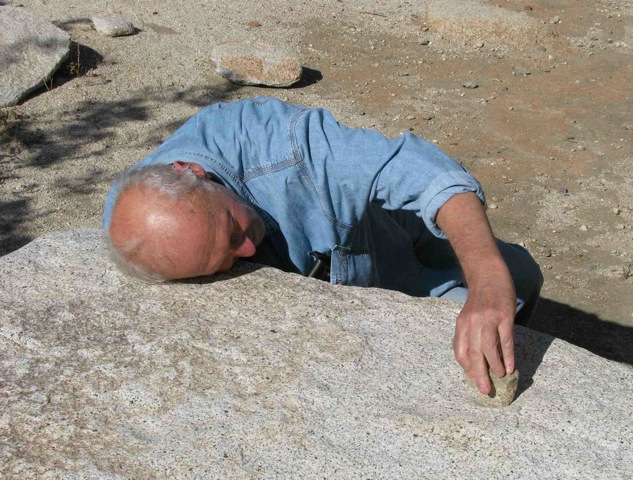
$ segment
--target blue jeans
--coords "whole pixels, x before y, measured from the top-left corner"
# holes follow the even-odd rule
[[[543,283],[543,277],[539,266],[526,249],[516,244],[509,244],[497,239],[497,244],[512,276],[517,294],[517,313],[515,319],[515,324],[527,326],[536,308]],[[434,237],[427,238],[420,243],[416,251],[416,255],[422,264],[428,268],[442,270],[459,268],[456,256],[448,241]],[[462,283],[439,295],[439,297],[464,303],[467,299],[468,288]]]

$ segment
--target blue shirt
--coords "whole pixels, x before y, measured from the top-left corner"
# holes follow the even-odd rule
[[[432,144],[408,132],[397,139],[388,139],[376,131],[350,128],[338,123],[327,110],[288,104],[271,98],[256,98],[230,103],[218,103],[203,109],[191,118],[156,150],[132,168],[160,163],[169,164],[177,161],[194,162],[218,176],[225,184],[258,212],[266,227],[266,236],[252,260],[288,271],[307,275],[315,261],[309,252],[314,251],[331,254],[331,283],[338,284],[387,288],[418,296],[439,296],[462,281],[458,268],[432,269],[422,266],[414,254],[414,247],[428,236],[445,237],[434,221],[439,209],[454,194],[473,191],[485,202],[480,184],[460,165]],[[118,192],[114,186],[107,197],[103,221],[104,228],[108,228]]]

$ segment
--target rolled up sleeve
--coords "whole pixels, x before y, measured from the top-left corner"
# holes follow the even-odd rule
[[[400,138],[402,144],[395,155],[383,167],[376,181],[372,200],[380,203],[383,208],[390,210],[407,210],[415,212],[422,219],[429,230],[440,239],[446,236],[436,224],[436,216],[443,205],[453,196],[460,193],[475,192],[484,204],[485,197],[480,183],[461,165],[432,144],[413,135],[407,134]]]

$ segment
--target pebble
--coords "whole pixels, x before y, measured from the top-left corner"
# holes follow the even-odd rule
[[[515,75],[521,75],[526,76],[531,75],[531,71],[528,69],[521,67],[514,67],[512,71],[512,74]]]
[[[475,89],[479,87],[479,84],[476,83],[471,81],[466,81],[463,83],[463,87],[469,89]]]
[[[612,209],[612,213],[617,216],[618,215],[621,213],[620,209],[616,207]]]
[[[588,227],[587,226],[583,224],[584,225],[581,225],[579,229],[584,232],[588,231]]]
[[[559,24],[561,22],[561,18],[560,16],[556,16],[552,18],[549,21],[550,24]]]
[[[498,205],[494,203],[489,203],[488,206],[489,209],[497,209],[498,207]]]
[[[93,24],[97,32],[105,36],[115,37],[132,35],[135,31],[133,24],[128,19],[121,17],[108,17],[94,16],[92,19]]]
[[[424,39],[420,41],[419,44],[425,46],[425,45],[429,45],[430,44],[430,40],[428,39]]]

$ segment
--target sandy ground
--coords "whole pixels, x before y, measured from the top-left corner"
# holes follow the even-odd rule
[[[542,266],[546,280],[540,307],[532,326],[617,361],[633,364],[633,100],[633,3],[625,1],[480,1],[510,12],[521,12],[539,21],[549,34],[543,43],[511,49],[494,48],[484,42],[459,42],[427,26],[425,3],[386,0],[287,2],[272,0],[258,2],[125,0],[112,1],[22,0],[18,3],[48,18],[70,33],[73,43],[70,59],[49,84],[15,107],[0,110],[0,254],[9,253],[48,231],[98,226],[105,194],[114,176],[143,157],[200,107],[217,101],[267,95],[306,105],[328,107],[345,124],[376,129],[391,137],[408,130],[434,142],[469,168],[482,182],[492,205],[489,215],[498,237],[527,246]],[[306,71],[305,79],[294,88],[281,90],[233,85],[215,74],[211,55],[214,43],[240,40],[297,45]],[[95,15],[124,15],[140,30],[133,37],[103,38],[92,29],[89,18]],[[465,81],[478,88],[464,88]]]

